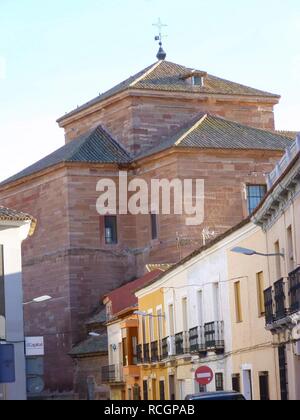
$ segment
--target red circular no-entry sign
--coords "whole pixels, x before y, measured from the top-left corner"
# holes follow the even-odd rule
[[[208,367],[207,366],[203,366],[203,367],[198,368],[195,374],[195,378],[199,385],[207,385],[211,383],[214,377],[213,371]]]

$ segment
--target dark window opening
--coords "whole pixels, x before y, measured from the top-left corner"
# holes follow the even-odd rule
[[[281,400],[283,401],[287,401],[288,399],[288,388],[287,369],[286,350],[286,346],[281,346],[278,348],[279,364],[280,378],[281,396]]]
[[[151,234],[152,240],[156,240],[158,237],[158,230],[157,219],[157,215],[155,214],[151,214]]]
[[[148,381],[143,381],[143,399],[144,401],[148,401],[149,397],[148,399]]]
[[[261,372],[260,374],[259,372],[259,376],[260,394],[260,400],[263,401],[268,401],[270,400],[269,389],[269,373],[267,372]]]
[[[195,86],[201,86],[202,88],[203,84],[203,78],[200,76],[193,76],[192,79],[192,84]]]
[[[240,393],[241,392],[240,375],[241,374],[236,374],[232,376],[232,387],[233,391]]]
[[[224,378],[222,373],[217,373],[215,377],[216,386],[216,390],[217,392],[220,391],[224,391]]]
[[[117,229],[117,217],[115,216],[105,216],[104,220],[105,222],[105,243],[109,245],[117,244],[118,242]]]
[[[250,215],[257,207],[265,196],[267,192],[267,187],[264,185],[249,185],[247,187],[248,207],[248,211]]]
[[[165,383],[164,381],[160,381],[159,388],[160,386],[160,400],[163,401],[165,400]]]

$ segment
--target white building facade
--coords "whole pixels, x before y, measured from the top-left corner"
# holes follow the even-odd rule
[[[33,234],[35,226],[35,220],[28,215],[5,208],[0,207],[0,265],[1,269],[0,290],[0,345],[11,344],[14,349],[14,357],[15,379],[14,383],[0,384],[0,399],[13,400],[26,400],[26,382],[24,344],[23,303],[22,276],[22,264],[21,249],[22,243],[29,235]]]

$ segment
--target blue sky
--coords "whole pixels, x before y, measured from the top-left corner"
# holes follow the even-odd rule
[[[96,96],[118,82],[156,61],[157,46],[154,41],[155,30],[152,26],[159,16],[168,24],[167,35],[164,44],[170,61],[205,70],[213,74],[258,88],[281,94],[283,99],[276,111],[277,129],[300,130],[300,4],[299,0],[195,0],[107,0],[0,0],[0,135],[2,150],[0,157],[0,179],[5,179],[64,144],[63,130],[57,127],[56,119],[68,111]]]

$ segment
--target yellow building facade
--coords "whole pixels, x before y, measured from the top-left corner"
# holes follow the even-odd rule
[[[138,357],[138,361],[140,369],[140,385],[143,400],[167,400],[171,399],[168,378],[169,369],[164,362],[164,354],[167,352],[165,340],[166,332],[165,311],[163,290],[159,289],[157,290],[154,285],[154,289],[146,292],[142,290],[137,292],[139,312],[139,334]]]

